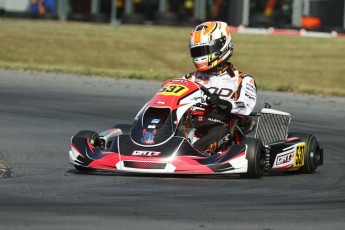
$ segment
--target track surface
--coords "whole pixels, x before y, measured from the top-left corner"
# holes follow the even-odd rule
[[[324,166],[318,168],[316,173],[309,175],[268,175],[258,180],[242,179],[236,176],[227,177],[223,176],[161,176],[114,174],[85,174],[77,172],[68,162],[68,154],[70,137],[80,130],[87,129],[102,131],[118,123],[129,123],[143,104],[159,89],[159,83],[139,81],[8,71],[0,71],[0,176],[0,229],[198,229],[345,229],[345,161],[344,156],[345,98],[306,96],[281,93],[259,92],[259,101],[257,107],[261,108],[265,102],[270,102],[275,109],[291,112],[293,118],[290,131],[304,131],[316,134],[325,150]]]

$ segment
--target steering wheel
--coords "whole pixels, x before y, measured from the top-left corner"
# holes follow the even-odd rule
[[[194,83],[198,85],[201,91],[203,91],[203,92],[207,97],[211,96],[211,92],[203,85],[199,83],[195,82]]]

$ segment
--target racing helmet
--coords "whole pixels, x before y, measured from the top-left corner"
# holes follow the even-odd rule
[[[194,63],[198,71],[209,71],[213,69],[217,66],[223,63],[227,62],[232,55],[233,51],[233,46],[231,38],[230,29],[227,23],[219,21],[212,21],[208,22],[205,22],[195,27],[192,31],[190,35],[190,53]]]

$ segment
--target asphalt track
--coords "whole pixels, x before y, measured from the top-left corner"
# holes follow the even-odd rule
[[[77,172],[68,161],[70,137],[80,130],[87,129],[102,131],[118,123],[130,123],[138,110],[159,87],[160,83],[145,81],[108,79],[104,78],[8,71],[0,71],[0,229],[200,229],[345,229],[345,161],[344,157],[345,99],[333,97],[305,96],[283,93],[259,92],[258,109],[266,102],[272,104],[273,108],[290,112],[293,118],[290,130],[315,133],[325,150],[324,165],[311,175],[292,175],[288,174],[266,175],[260,180],[242,179],[236,176],[158,176],[109,173],[86,174]]]

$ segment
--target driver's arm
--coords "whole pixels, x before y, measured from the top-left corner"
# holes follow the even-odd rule
[[[247,75],[243,79],[239,87],[237,92],[238,96],[237,100],[231,101],[232,107],[231,113],[245,115],[250,115],[250,114],[253,110],[256,104],[257,97],[256,94],[256,85],[254,80],[251,76]]]

